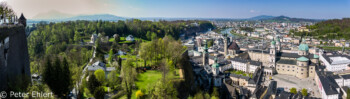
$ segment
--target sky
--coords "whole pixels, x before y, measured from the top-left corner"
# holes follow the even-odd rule
[[[27,18],[32,18],[39,14],[54,11],[72,15],[101,14],[112,14],[118,16],[139,18],[137,17],[160,17],[183,18],[247,18],[262,15],[269,15],[276,16],[283,15],[291,17],[321,19],[328,19],[350,17],[350,0],[0,0],[1,1],[5,1],[14,9],[17,14],[23,13]]]

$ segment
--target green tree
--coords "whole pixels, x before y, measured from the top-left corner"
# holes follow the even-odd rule
[[[153,39],[151,40],[156,40],[157,38],[157,34],[153,32],[152,33],[151,38]]]
[[[101,86],[97,88],[96,89],[93,94],[96,99],[104,99],[105,93],[106,93],[104,88],[105,87]]]
[[[112,88],[113,89],[115,89],[118,85],[119,87],[120,82],[119,79],[119,75],[116,70],[113,70],[113,71],[109,73],[107,77],[108,79],[107,78],[108,82],[108,86]]]
[[[74,36],[74,40],[75,42],[79,42],[81,38],[81,36],[80,32],[76,31],[75,30]]]
[[[91,91],[89,92],[94,93],[95,89],[102,85],[97,79],[95,75],[93,74],[91,74],[88,79],[87,86],[87,88]]]
[[[113,49],[110,49],[109,54],[108,61],[110,65],[113,61],[114,56]]]
[[[104,70],[100,69],[99,69],[95,71],[94,74],[99,82],[102,84],[105,80],[105,74]]]
[[[63,83],[61,83],[62,88],[60,89],[64,91],[62,92],[67,95],[68,95],[68,94],[72,88],[73,82],[71,73],[68,62],[66,58],[64,58],[62,63],[63,65],[63,72],[62,70],[63,74],[62,75],[63,77],[61,78]]]
[[[296,87],[295,89],[294,87],[290,89],[290,93],[297,94],[297,92]]]
[[[122,72],[121,72],[123,79],[122,84],[123,88],[127,94],[127,98],[130,99],[131,99],[133,87],[135,78],[136,78],[136,71],[134,67],[133,66],[133,62],[132,64],[133,60],[129,58],[125,61],[125,62],[122,67]]]
[[[213,40],[209,40],[208,43],[208,47],[214,46],[212,45],[214,44]]]
[[[149,31],[148,30],[146,36],[148,40],[152,40],[152,33]]]
[[[43,79],[44,81],[49,87],[52,91],[54,93],[59,97],[64,98],[62,97],[66,97],[71,89],[72,83],[70,72],[69,68],[68,63],[65,59],[63,62],[63,67],[59,58],[57,56],[53,64],[51,64],[51,62],[50,58],[47,59],[43,75],[44,76]]]
[[[114,37],[116,44],[119,44],[120,40],[120,38],[119,34],[114,34],[117,36],[114,36]]]
[[[303,96],[307,96],[308,94],[307,89],[303,88],[301,92]]]

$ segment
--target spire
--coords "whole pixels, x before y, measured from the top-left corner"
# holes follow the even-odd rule
[[[274,39],[274,37],[271,42],[271,45],[276,45],[276,43]]]

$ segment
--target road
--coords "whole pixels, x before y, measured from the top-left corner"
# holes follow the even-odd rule
[[[77,86],[78,88],[79,84],[80,86],[85,76],[87,69],[88,65],[87,63],[82,72],[82,75],[78,83],[76,83],[75,87],[76,85],[76,87],[73,88],[71,92],[72,92],[72,96],[71,99],[77,99],[77,93],[79,93],[79,90],[76,90],[76,88]],[[96,52],[95,51],[95,45],[93,48],[93,52],[92,59],[91,57],[88,63],[91,63],[95,57]]]

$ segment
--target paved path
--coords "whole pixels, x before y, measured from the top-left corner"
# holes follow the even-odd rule
[[[321,98],[321,96],[316,85],[315,84],[314,78],[312,77],[301,79],[298,78],[293,76],[287,75],[283,75],[279,74],[277,75],[273,75],[273,80],[277,81],[277,87],[279,88],[283,88],[285,89],[283,90],[288,92],[290,88],[296,88],[298,91],[303,89],[301,88],[303,88],[307,89],[310,95],[310,96],[315,97]]]
[[[75,86],[76,86],[76,87],[74,87],[72,91],[71,91],[73,95],[71,98],[72,99],[77,99],[77,93],[79,93],[79,90],[76,90],[76,88],[77,86],[81,85],[82,82],[85,76],[87,70],[88,64],[84,67],[84,68],[82,72],[82,75],[79,81],[78,80],[78,84],[77,82]],[[92,59],[91,57],[88,63],[91,63],[93,60],[95,56],[96,52],[95,51],[95,47],[93,47],[93,54]]]

